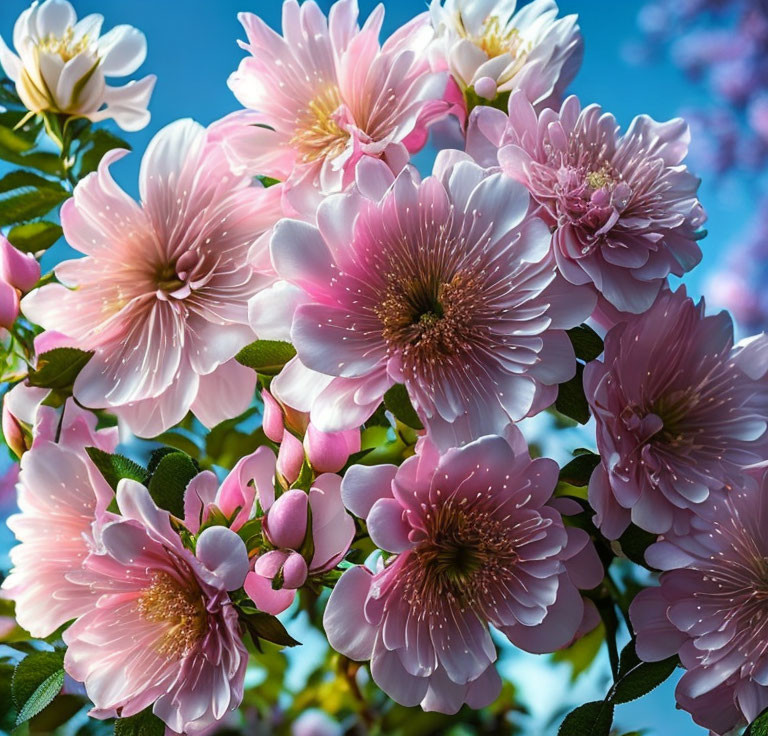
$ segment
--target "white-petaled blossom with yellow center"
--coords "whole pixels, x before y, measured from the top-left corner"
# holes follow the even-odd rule
[[[573,78],[581,63],[583,44],[576,16],[572,15],[557,19],[558,8],[554,0],[535,0],[515,13],[516,0],[432,0],[429,12],[436,36],[430,50],[433,67],[437,70],[448,69],[458,85],[471,102],[472,93],[487,100],[493,100],[516,89],[523,89],[533,104],[543,107],[559,102],[563,91]]]
[[[89,15],[78,22],[74,9],[67,0],[46,0],[41,4],[35,2],[19,16],[14,28],[13,41],[15,54],[0,37],[0,63],[8,77],[16,84],[17,93],[26,107],[34,113],[49,112],[81,117],[96,121],[112,118],[123,130],[134,131],[146,126],[151,118],[147,108],[156,79],[153,74],[119,87],[107,86],[106,76],[125,76],[133,73],[143,62],[146,56],[146,39],[140,31],[128,25],[117,26],[104,35],[100,35],[103,18],[100,14]]]

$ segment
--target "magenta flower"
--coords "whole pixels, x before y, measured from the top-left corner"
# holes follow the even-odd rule
[[[748,487],[739,487],[712,505],[711,520],[693,519],[691,531],[683,536],[669,534],[646,551],[646,558],[651,565],[663,571],[659,586],[641,591],[630,606],[630,615],[637,634],[637,653],[645,661],[657,661],[678,653],[685,672],[677,687],[676,695],[679,706],[692,714],[694,721],[720,736],[757,717],[768,705],[768,657],[766,645],[766,625],[768,621],[765,601],[768,582],[768,540],[765,523],[768,506],[768,477],[763,470],[752,476],[753,483]]]
[[[490,432],[501,433],[510,422],[547,406],[556,396],[556,385],[573,377],[576,366],[573,350],[565,331],[587,317],[594,305],[594,294],[558,279],[549,251],[550,232],[542,220],[526,217],[530,198],[522,186],[502,174],[489,172],[454,151],[438,158],[434,175],[422,181],[408,168],[393,183],[391,173],[381,162],[361,162],[356,190],[324,199],[317,212],[317,227],[292,219],[277,224],[270,246],[278,276],[304,290],[310,303],[296,299],[291,334],[301,364],[284,369],[299,384],[292,393],[312,394],[312,372],[335,377],[319,393],[311,408],[311,422],[321,431],[333,432],[359,427],[378,406],[385,391],[396,382],[404,384],[438,445],[450,446]],[[265,311],[261,309],[251,322],[261,337]],[[286,396],[287,377],[280,376],[281,396]]]
[[[167,126],[153,140],[143,158],[140,178],[141,206],[115,185],[108,166],[125,152],[112,152],[105,156],[98,170],[78,183],[73,198],[62,207],[62,223],[67,241],[86,257],[61,263],[54,270],[62,284],[51,284],[34,291],[23,300],[23,311],[35,323],[67,335],[78,348],[96,351],[75,382],[74,394],[82,404],[112,410],[139,436],[154,436],[182,419],[190,409],[208,426],[241,413],[252,399],[256,374],[232,360],[237,351],[254,338],[247,321],[247,300],[272,277],[256,274],[246,262],[251,243],[280,217],[279,192],[251,185],[251,178],[231,175],[215,124],[208,131],[188,119]]]
[[[523,92],[510,97],[508,123],[495,109],[478,108],[470,127],[486,132],[501,149],[497,156],[504,172],[525,185],[541,208],[540,213],[555,229],[552,246],[560,271],[571,284],[592,284],[607,301],[621,311],[640,313],[649,308],[669,273],[680,276],[692,268],[702,259],[696,235],[706,216],[697,198],[698,179],[682,164],[690,138],[687,126],[680,118],[661,124],[644,115],[636,117],[626,132],[620,136],[615,118],[594,104],[582,110],[577,97],[566,98],[559,113],[546,108],[538,116]]]
[[[516,645],[531,652],[553,651],[570,643],[580,627],[585,610],[577,585],[592,588],[602,580],[602,568],[584,530],[564,527],[560,514],[547,505],[558,479],[558,466],[550,459],[530,459],[522,434],[510,428],[507,439],[490,435],[441,455],[428,440],[419,443],[417,454],[400,465],[352,466],[342,481],[342,494],[346,507],[366,521],[373,543],[392,554],[373,574],[359,565],[346,571],[333,590],[324,615],[324,625],[331,647],[354,660],[370,660],[373,680],[398,703],[454,714],[463,703],[481,709],[498,696],[502,683],[493,665],[497,655],[487,625],[494,625]]]
[[[328,20],[313,0],[299,4],[294,0],[283,2],[283,36],[278,35],[261,19],[247,12],[239,15],[249,41],[240,45],[250,54],[230,78],[229,86],[245,107],[259,112],[261,127],[251,127],[251,135],[240,135],[230,144],[235,156],[250,171],[289,181],[289,189],[298,191],[291,201],[302,210],[301,202],[308,196],[314,202],[313,191],[338,191],[353,180],[355,163],[363,156],[382,157],[397,171],[407,162],[410,153],[419,150],[426,142],[428,124],[448,113],[448,103],[441,101],[448,81],[444,73],[431,73],[423,50],[434,35],[424,15],[407,24],[381,46],[378,39],[383,17],[383,6],[379,6],[359,29],[357,0],[340,0],[333,5]]]
[[[226,591],[241,588],[248,568],[246,547],[234,531],[222,526],[206,528],[197,538],[196,555],[185,548],[171,525],[168,512],[157,509],[144,486],[125,479],[118,484],[117,501],[123,517],[104,525],[98,536],[99,551],[86,558],[85,569],[77,579],[98,597],[97,603],[65,631],[65,669],[73,678],[84,683],[96,717],[130,716],[150,706],[173,732],[194,734],[204,730],[240,704],[248,655],[242,641],[237,614]]]
[[[613,540],[623,533],[630,521],[652,533],[683,532],[692,513],[705,513],[713,495],[740,487],[744,482],[742,467],[765,459],[768,448],[768,360],[768,339],[764,335],[733,347],[733,325],[727,312],[705,317],[703,301],[696,305],[681,286],[676,292],[663,291],[649,311],[614,327],[606,336],[604,358],[586,365],[583,385],[596,422],[597,445],[603,460],[590,479],[589,498],[602,532]]]
[[[22,455],[17,489],[19,513],[9,518],[7,523],[20,543],[11,550],[12,571],[1,587],[16,604],[16,617],[20,625],[34,636],[46,637],[64,624],[92,607],[95,601],[94,592],[86,586],[78,585],[72,577],[93,547],[93,526],[101,521],[114,494],[83,450],[87,446],[94,446],[108,452],[113,451],[118,440],[115,430],[96,430],[96,416],[79,409],[71,399],[64,405],[59,443],[54,442],[59,421],[56,410],[39,404],[47,394],[47,390],[30,388],[19,383],[5,398],[20,407],[25,403],[34,416],[27,417],[36,431],[32,447]]]

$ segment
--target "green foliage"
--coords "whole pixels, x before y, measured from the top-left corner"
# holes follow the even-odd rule
[[[603,352],[604,347],[603,342],[599,335],[591,328],[586,323],[566,331],[573,346],[577,359],[587,362],[594,360]]]
[[[294,348],[289,342],[272,340],[258,340],[241,349],[235,357],[239,363],[254,370],[261,375],[273,376],[280,372],[286,363],[297,354]]]
[[[559,480],[572,486],[581,487],[587,486],[593,471],[600,463],[600,456],[591,452],[582,452],[560,469]]]
[[[162,455],[154,468],[148,486],[149,492],[158,507],[165,509],[178,518],[184,518],[184,493],[189,482],[200,470],[192,459],[185,453],[176,450],[172,450]]]
[[[407,426],[417,430],[420,430],[424,428],[422,423],[410,400],[406,387],[402,384],[394,384],[384,395],[384,404],[387,410],[390,411],[395,418]]]
[[[64,681],[64,671],[63,666],[64,652],[58,651],[40,651],[29,654],[15,668],[12,681],[12,693],[17,712],[16,724],[21,724],[39,713],[50,704],[62,688]]]
[[[114,149],[124,149],[130,151],[131,147],[129,143],[108,131],[100,128],[90,130],[84,135],[79,148],[80,159],[77,171],[79,179],[96,170],[100,161],[107,152]]]
[[[112,489],[116,491],[119,481],[125,478],[143,483],[146,479],[147,471],[135,462],[119,454],[111,454],[94,447],[87,447],[86,451],[90,458]]]
[[[586,424],[590,416],[589,406],[583,388],[583,375],[584,367],[581,363],[577,363],[576,375],[568,381],[559,385],[558,397],[555,403],[555,407],[561,414],[572,419],[580,424]]]
[[[558,736],[609,736],[613,719],[614,707],[612,703],[604,701],[593,701],[580,706],[567,715],[558,732]]]
[[[619,668],[619,675],[607,697],[615,704],[626,703],[644,696],[666,680],[674,671],[678,663],[678,657],[674,656],[658,662],[644,662],[640,660],[635,651],[635,644],[632,640],[624,649],[621,654]]]
[[[571,681],[573,682],[593,664],[602,647],[605,637],[605,626],[601,623],[590,632],[577,640],[572,645],[553,654],[551,659],[555,662],[565,662],[571,666]]]
[[[165,732],[165,724],[156,716],[152,712],[151,706],[135,715],[127,718],[120,718],[115,721],[114,730],[115,736],[164,736]]]
[[[630,560],[636,564],[645,567],[649,567],[645,561],[645,552],[649,546],[655,542],[657,537],[651,533],[631,524],[618,540],[622,553]]]
[[[55,223],[46,221],[38,221],[15,226],[9,232],[7,236],[12,245],[22,252],[29,253],[34,253],[45,250],[54,244],[61,236],[63,232],[61,226]]]
[[[268,641],[279,646],[295,647],[301,643],[291,637],[280,620],[273,615],[260,611],[249,605],[242,605],[237,607],[240,618],[257,648],[260,640]]]
[[[64,391],[70,391],[77,376],[93,355],[93,351],[85,351],[69,347],[61,347],[45,352],[38,356],[36,368],[30,371],[28,381],[30,385]]]
[[[748,727],[743,736],[768,736],[768,708],[761,713],[757,717]]]
[[[69,191],[56,181],[42,177],[37,174],[27,171],[18,170],[11,172],[0,179],[0,192],[3,196],[0,200],[0,226],[7,226],[28,221],[43,216],[70,196]]]

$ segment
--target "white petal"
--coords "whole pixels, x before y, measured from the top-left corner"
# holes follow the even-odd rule
[[[133,73],[145,61],[147,49],[146,39],[143,33],[130,25],[119,25],[100,38],[98,44],[100,55],[102,59],[101,68],[104,74],[108,76],[123,76]]]

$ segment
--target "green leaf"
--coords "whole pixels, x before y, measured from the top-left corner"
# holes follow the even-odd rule
[[[583,324],[566,331],[573,346],[577,358],[585,362],[589,362],[596,359],[603,352],[604,346],[602,338],[591,328],[585,324]]]
[[[410,400],[406,387],[402,384],[394,384],[384,395],[384,404],[387,410],[391,412],[397,419],[412,429],[420,430],[424,428],[422,423]]]
[[[586,424],[590,417],[589,405],[586,398],[583,387],[583,365],[577,364],[576,374],[573,379],[565,383],[559,385],[558,397],[555,403],[555,407],[557,411],[581,424]]]
[[[42,712],[32,718],[29,723],[29,729],[32,734],[50,735],[72,718],[75,714],[83,708],[84,702],[81,697],[70,694],[59,694]]]
[[[301,644],[290,635],[277,617],[263,612],[249,606],[240,606],[239,611],[241,620],[245,625],[255,643],[260,639],[282,646],[294,647]]]
[[[653,690],[671,676],[678,664],[678,657],[674,656],[658,662],[643,662],[637,656],[633,640],[622,650],[619,667],[619,676],[608,696],[614,704],[626,703],[640,698]]]
[[[159,718],[152,713],[151,706],[137,714],[127,718],[120,718],[115,721],[114,730],[115,736],[164,736],[165,732],[165,725]]]
[[[16,721],[17,725],[23,723],[39,713],[51,702],[60,691],[63,685],[64,679],[63,661],[64,655],[63,651],[39,651],[28,655],[15,667],[12,683],[12,693],[18,712]]]
[[[626,557],[634,563],[644,567],[648,567],[645,558],[645,550],[658,539],[655,535],[631,524],[618,540],[621,550]]]
[[[614,707],[612,703],[604,701],[592,701],[578,707],[566,716],[558,731],[558,736],[609,736],[613,719]]]
[[[281,180],[266,176],[257,176],[256,178],[261,182],[265,189],[280,183]]]
[[[85,351],[69,347],[61,347],[45,352],[38,356],[37,367],[29,372],[28,383],[33,386],[62,390],[70,390],[77,376],[93,355],[93,351]]]
[[[108,151],[119,148],[131,151],[131,145],[117,136],[102,128],[96,128],[91,130],[83,144],[78,173],[79,180],[89,173],[96,170],[102,158]]]
[[[553,662],[565,662],[571,666],[571,682],[575,682],[578,677],[590,667],[601,650],[605,637],[605,630],[604,625],[600,624],[590,632],[576,640],[572,645],[564,649],[556,651],[552,656]]]
[[[286,363],[296,355],[295,349],[289,342],[270,340],[258,340],[245,347],[235,356],[237,361],[243,365],[252,369],[261,374],[273,376],[278,374]]]
[[[144,468],[131,460],[119,454],[111,454],[94,447],[85,447],[90,458],[112,489],[116,491],[119,480],[130,479],[142,483],[146,480],[147,472]]]
[[[0,227],[11,225],[28,221],[45,215],[71,195],[65,190],[45,186],[34,189],[22,189],[12,195],[0,198]]]
[[[743,736],[768,736],[768,708],[761,713],[757,717],[749,726]]]
[[[582,487],[587,486],[593,471],[600,463],[600,456],[594,453],[586,453],[582,452],[564,466],[560,471],[559,480],[573,486]]]
[[[8,239],[14,247],[25,253],[34,253],[45,250],[58,241],[63,232],[61,226],[55,223],[46,221],[39,221],[15,226],[8,233]]]
[[[5,193],[21,189],[50,189],[59,193],[66,199],[69,195],[68,191],[58,182],[41,176],[32,172],[23,170],[15,170],[0,178],[0,193]]]
[[[199,471],[191,457],[180,451],[173,450],[161,457],[154,470],[149,481],[148,489],[155,503],[175,516],[184,519],[184,493],[189,482]]]

